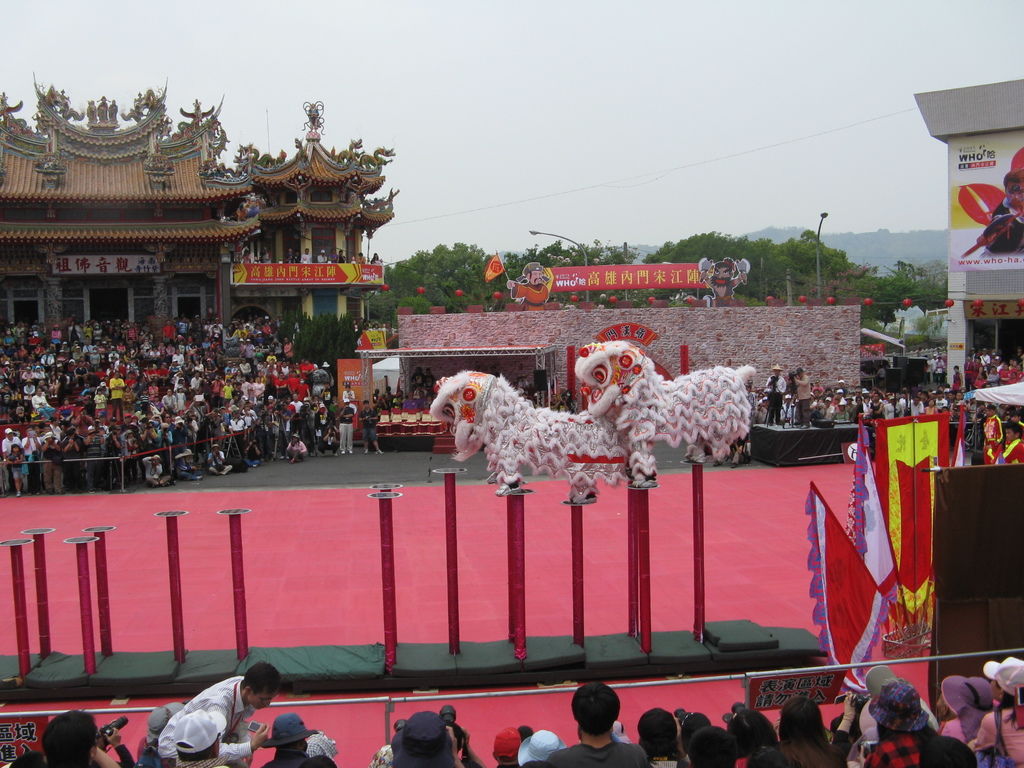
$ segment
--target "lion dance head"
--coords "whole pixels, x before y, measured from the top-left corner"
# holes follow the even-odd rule
[[[588,411],[596,416],[606,416],[613,406],[630,398],[635,383],[641,379],[655,374],[654,364],[649,357],[636,347],[626,342],[617,341],[589,344],[581,348],[575,367],[576,376],[580,383],[582,396]]]
[[[495,378],[493,375],[470,371],[463,371],[453,376],[441,378],[435,386],[436,395],[429,412],[434,419],[448,424],[455,439],[456,450],[455,459],[462,461],[483,448],[483,437],[478,418],[484,409],[487,395]]]

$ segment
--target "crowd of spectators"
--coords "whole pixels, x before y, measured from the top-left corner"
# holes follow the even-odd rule
[[[22,322],[0,326],[0,426],[3,430],[0,494],[91,492],[116,489],[134,481],[156,486],[249,470],[272,460],[300,461],[310,456],[352,454],[353,425],[360,425],[367,439],[364,451],[380,452],[374,433],[380,407],[392,408],[394,398],[389,391],[369,402],[357,403],[351,390],[343,392],[340,404],[330,367],[292,358],[293,345],[287,332],[269,319],[223,325],[212,320],[178,318],[158,327],[126,322],[69,322],[47,328]]]
[[[841,713],[826,724],[820,704],[804,695],[792,694],[772,717],[738,703],[715,726],[707,713],[650,708],[639,715],[633,735],[621,715],[619,696],[606,683],[592,682],[577,687],[570,704],[577,738],[565,740],[551,730],[524,725],[495,729],[490,755],[482,755],[450,704],[437,711],[421,711],[394,723],[394,737],[370,758],[368,768],[597,768],[955,768],[996,764],[991,758],[1001,756],[1007,766],[1024,766],[1024,724],[1019,722],[1014,703],[1024,685],[1024,661],[1012,657],[983,665],[984,677],[951,676],[944,679],[933,710],[915,687],[884,665],[872,668],[866,675],[867,695],[845,695]],[[147,736],[139,743],[138,768],[210,768],[249,765],[259,749],[275,749],[269,768],[336,768],[337,744],[324,731],[308,728],[298,713],[282,712],[269,726],[250,719],[277,696],[281,683],[277,669],[261,661],[242,675],[214,684],[189,701],[160,706],[149,715]],[[132,768],[132,753],[121,744],[116,722],[98,730],[91,715],[73,710],[52,719],[41,739],[49,768]],[[17,759],[13,768],[42,768],[44,757],[28,752]],[[346,755],[346,765],[362,765],[365,757]],[[117,760],[106,753],[116,747]]]

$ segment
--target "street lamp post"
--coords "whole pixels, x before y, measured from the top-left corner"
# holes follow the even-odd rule
[[[826,212],[821,212],[819,223],[817,230],[816,241],[816,266],[817,288],[817,297],[819,300],[822,296],[821,264],[820,251],[821,242],[820,235],[823,222],[830,215]]]
[[[572,239],[565,236],[551,233],[530,230],[529,233],[534,236],[539,235],[549,236],[559,240],[563,240],[571,243],[579,249],[583,255],[585,267],[589,266],[588,261],[588,253],[585,247],[580,243]],[[585,292],[585,300],[589,303],[589,290]]]

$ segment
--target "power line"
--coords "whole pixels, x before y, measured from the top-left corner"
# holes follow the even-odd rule
[[[915,107],[880,115],[818,132],[755,147],[723,155],[682,164],[668,168],[555,192],[436,215],[391,223],[390,228],[508,207],[577,193],[604,187],[619,189],[628,189],[656,182],[669,175],[678,171],[707,165],[809,140],[823,136],[848,130],[868,124],[916,111]],[[634,184],[625,184],[638,179],[646,179]],[[654,175],[654,178],[645,178]]]

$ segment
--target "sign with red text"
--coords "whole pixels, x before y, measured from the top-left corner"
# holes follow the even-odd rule
[[[818,704],[832,703],[839,694],[844,680],[844,671],[836,672],[817,672],[786,674],[772,674],[763,676],[751,675],[747,677],[747,704],[751,709],[763,710],[780,708],[793,696],[805,696]]]
[[[697,264],[681,263],[677,264],[641,265],[620,265],[577,267],[554,267],[550,269],[553,276],[552,292],[567,292],[591,290],[606,290],[610,291],[652,289],[694,289],[704,286]]]
[[[595,339],[600,342],[621,341],[637,342],[645,345],[649,344],[659,337],[659,334],[648,327],[637,323],[623,322],[608,327],[595,334]]]
[[[0,716],[0,761],[11,762],[22,755],[30,751],[42,752],[41,738],[49,718],[45,716]]]
[[[110,255],[99,255],[92,254],[77,256],[58,256],[52,263],[52,274],[57,275],[77,276],[86,275],[104,276],[117,275],[152,274],[161,272],[161,265],[155,255],[114,254]]]
[[[979,300],[965,302],[965,316],[969,319],[983,319],[994,318],[1017,319],[1024,318],[1024,307],[1018,304],[1016,300],[993,300],[989,301]]]
[[[353,404],[357,412],[364,397],[364,389],[362,359],[337,359],[338,403],[342,404],[342,394],[348,384],[351,388],[356,397]]]
[[[378,285],[383,284],[383,265],[341,263],[337,264],[255,264],[239,263],[232,266],[232,285],[246,285],[333,284],[337,285],[352,284],[363,284]]]

